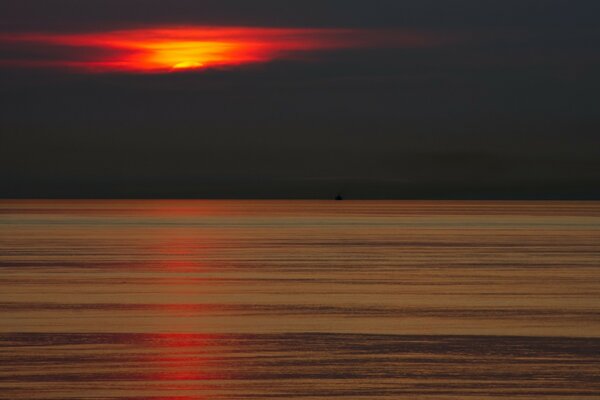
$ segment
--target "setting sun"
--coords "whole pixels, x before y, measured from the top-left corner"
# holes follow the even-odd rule
[[[179,71],[211,68],[232,67],[283,60],[317,60],[326,51],[383,46],[409,48],[413,47],[434,46],[448,39],[420,32],[379,30],[325,28],[286,28],[211,26],[165,26],[94,32],[80,32],[58,33],[36,32],[0,33],[0,44],[18,49],[18,57],[0,60],[0,67],[43,68],[65,69],[88,73],[167,73]]]
[[[139,55],[135,55],[130,58],[130,63],[144,69],[162,69],[169,68],[182,70],[185,69],[195,69],[210,65],[226,64],[241,60],[239,53],[241,49],[247,47],[241,43],[235,43],[204,41],[170,41],[159,41],[139,44],[139,48],[144,50]]]
[[[173,69],[194,69],[199,68],[204,66],[204,64],[197,61],[183,61],[173,65]]]
[[[127,72],[160,73],[174,71],[226,66],[237,66],[253,63],[267,62],[284,58],[298,59],[305,53],[330,49],[350,48],[363,45],[365,33],[355,30],[332,29],[276,28],[215,27],[187,27],[183,26],[124,30],[93,33],[25,33],[0,36],[0,42],[21,43],[35,51],[42,46],[44,50],[39,59],[31,57],[26,60],[13,60],[12,65],[22,65],[28,67],[50,67],[75,69],[87,72]],[[46,52],[55,52],[63,58],[46,59]]]

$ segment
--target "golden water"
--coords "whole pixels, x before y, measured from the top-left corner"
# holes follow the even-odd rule
[[[0,398],[12,399],[316,399],[600,399],[600,202],[174,201],[0,201]]]

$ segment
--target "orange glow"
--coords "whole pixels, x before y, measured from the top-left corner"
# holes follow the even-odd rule
[[[0,43],[19,46],[20,50],[30,49],[33,55],[25,60],[0,60],[0,64],[14,66],[72,68],[89,72],[136,72],[159,73],[207,68],[237,66],[254,63],[267,62],[279,59],[297,59],[310,52],[338,49],[387,45],[397,45],[412,47],[434,44],[440,40],[421,34],[378,32],[361,30],[339,29],[261,28],[226,27],[170,27],[166,28],[125,30],[96,33],[79,33],[57,34],[25,33],[0,35]],[[43,49],[38,57],[34,56],[39,49]],[[54,48],[58,56],[52,56]]]

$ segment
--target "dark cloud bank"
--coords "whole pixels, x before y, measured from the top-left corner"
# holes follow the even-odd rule
[[[366,28],[411,30],[458,38],[438,47],[346,50],[320,54],[301,61],[282,61],[233,69],[162,75],[87,74],[5,67],[0,69],[0,197],[208,197],[329,198],[339,191],[356,198],[600,198],[600,115],[598,108],[600,53],[599,3],[595,1],[466,1],[260,1],[24,0],[3,0],[0,6],[0,32],[109,30],[125,27],[181,24]],[[28,57],[17,48],[1,47],[0,60]]]

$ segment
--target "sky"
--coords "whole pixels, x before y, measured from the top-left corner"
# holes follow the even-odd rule
[[[0,5],[0,197],[63,197],[332,198],[339,192],[348,198],[411,198],[585,199],[600,198],[600,23],[600,3],[596,0],[319,0],[168,0],[1,0]]]

